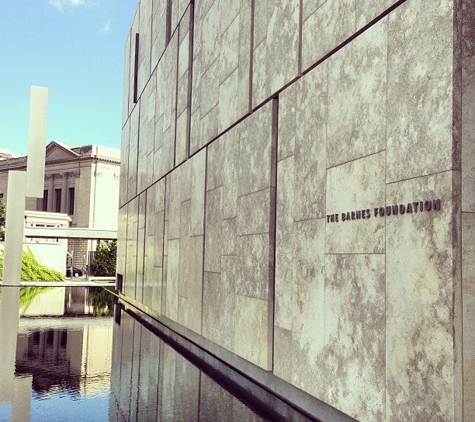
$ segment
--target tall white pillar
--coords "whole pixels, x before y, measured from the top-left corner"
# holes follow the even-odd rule
[[[20,285],[23,243],[25,207],[26,181],[26,177],[27,173],[23,171],[9,171],[8,176],[8,185],[6,211],[5,234],[3,285]]]
[[[45,147],[47,120],[48,88],[42,87],[32,86],[30,92],[29,138],[28,139],[27,179],[27,189],[26,196],[33,198],[43,198],[45,166]]]

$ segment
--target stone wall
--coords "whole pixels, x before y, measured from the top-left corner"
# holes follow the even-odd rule
[[[125,62],[118,272],[124,275],[124,295],[147,306],[150,313],[168,317],[361,421],[470,421],[475,419],[475,286],[473,270],[475,261],[474,129],[475,73],[474,36],[475,7],[467,0],[337,0],[249,0],[227,1],[141,0],[125,48]]]

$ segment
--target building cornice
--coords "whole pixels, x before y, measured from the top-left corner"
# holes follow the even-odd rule
[[[91,155],[92,156],[69,158],[56,160],[46,161],[46,167],[66,163],[85,162],[89,161],[94,162],[98,162],[110,164],[120,165],[120,160],[113,158],[105,157],[101,156]],[[18,158],[14,158],[5,160],[0,160],[0,173],[5,172],[12,170],[26,170],[27,162],[26,157],[22,157]]]

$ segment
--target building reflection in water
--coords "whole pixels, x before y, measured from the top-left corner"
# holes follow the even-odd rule
[[[2,342],[0,358],[9,364],[0,365],[0,421],[57,421],[75,420],[91,412],[91,417],[82,420],[107,420],[112,346],[112,317],[96,318],[90,315],[105,315],[113,313],[113,296],[101,288],[97,289],[73,288],[28,288],[20,292],[18,287],[2,288],[1,303],[2,314],[0,338]],[[19,317],[19,313],[36,318]]]
[[[15,375],[20,377],[25,375],[32,376],[32,387],[35,397],[42,398],[52,393],[65,392],[72,397],[86,397],[90,395],[108,395],[109,390],[112,346],[112,318],[83,318],[77,319],[66,318],[58,320],[45,319],[33,320],[20,320],[17,342]]]
[[[199,359],[195,359],[177,345],[179,352],[159,337],[164,334],[152,327],[149,329],[126,312],[122,311],[115,316],[121,325],[114,324],[113,349],[111,381],[112,386],[109,407],[109,422],[150,421],[170,422],[175,421],[222,421],[231,422],[284,421],[305,422],[314,421],[280,400],[255,386],[248,389],[249,381],[240,382],[241,375],[237,374],[230,379],[222,376],[213,364],[208,365]],[[194,363],[184,357],[181,353],[186,354]]]
[[[310,421],[295,410],[279,409],[272,403],[263,407],[261,398],[230,385],[228,381],[192,359],[198,366],[192,363],[160,337],[164,335],[151,325],[145,326],[137,319],[117,306],[115,322],[113,317],[97,318],[90,315],[107,314],[113,309],[112,296],[88,292],[72,291],[63,288],[62,295],[53,289],[44,291],[44,295],[28,293],[30,301],[27,311],[36,317],[19,317],[19,288],[3,288],[2,295],[3,308],[1,324],[0,373],[0,421],[33,422],[76,421],[88,422],[171,421]],[[63,315],[45,318],[38,315],[47,302],[45,298],[53,301],[49,312],[58,312],[60,301],[63,305]]]

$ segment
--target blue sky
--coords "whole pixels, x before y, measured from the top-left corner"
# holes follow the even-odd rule
[[[0,17],[0,148],[6,148],[18,153],[27,153],[30,85],[49,87],[47,139],[46,144],[54,140],[77,145],[97,144],[120,148],[122,109],[122,90],[124,46],[139,0],[1,0]]]

